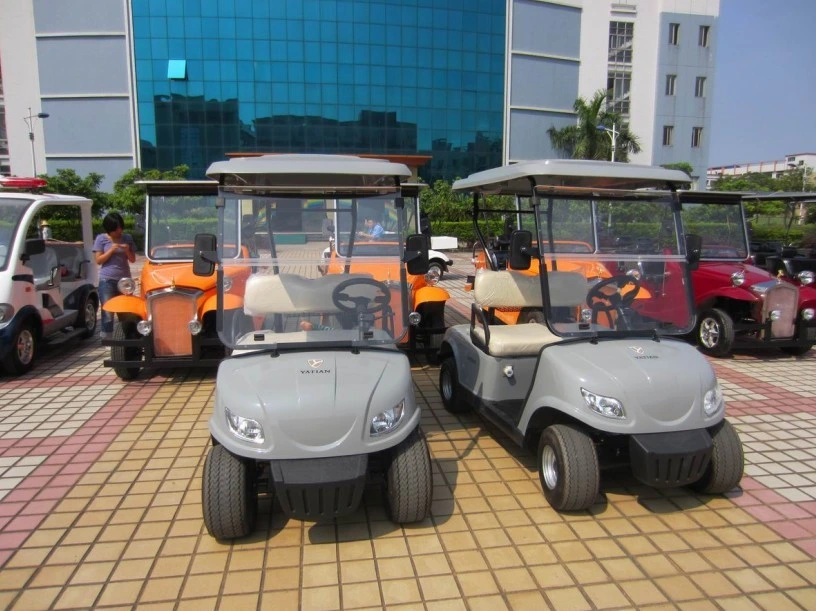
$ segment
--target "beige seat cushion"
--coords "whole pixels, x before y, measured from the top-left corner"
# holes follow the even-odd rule
[[[310,279],[294,274],[282,273],[274,275],[260,274],[252,275],[247,281],[244,298],[244,312],[249,315],[264,315],[276,313],[336,313],[340,311],[332,300],[333,290],[341,283],[348,280],[371,278],[369,274],[345,274],[329,275]],[[370,285],[351,285],[343,292],[353,295],[376,293],[378,289]]]
[[[538,354],[543,346],[561,341],[560,337],[554,334],[544,325],[536,323],[508,325],[489,325],[490,339],[488,347],[489,354],[499,357],[520,356],[529,356]],[[485,333],[483,327],[474,327],[473,332],[481,342],[485,343]]]

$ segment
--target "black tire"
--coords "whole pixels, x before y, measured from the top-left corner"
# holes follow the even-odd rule
[[[430,271],[434,269],[438,271],[440,280],[443,278],[445,270],[445,266],[441,263],[437,261],[430,261],[428,270]]]
[[[712,308],[701,313],[696,332],[696,340],[702,352],[710,356],[719,357],[727,356],[731,353],[734,341],[734,329],[732,319],[728,313],[718,308]]]
[[[11,340],[11,347],[7,355],[3,360],[3,366],[6,371],[13,375],[21,375],[30,371],[38,352],[38,341],[36,333],[32,324],[30,321],[25,321],[18,327]]]
[[[389,514],[393,522],[399,524],[423,521],[430,512],[433,488],[430,457],[426,439],[418,426],[406,439],[393,449],[390,464],[387,471],[386,484],[386,497]]]
[[[813,346],[811,345],[807,345],[803,346],[796,346],[784,347],[780,348],[781,351],[791,356],[800,357],[798,356],[803,356],[809,352]]]
[[[78,316],[76,328],[84,328],[80,336],[83,339],[91,338],[95,333],[97,326],[97,300],[92,296],[88,296],[83,303]]]
[[[203,516],[206,527],[211,536],[219,540],[226,540],[244,537],[253,532],[257,516],[257,498],[256,475],[254,462],[236,457],[220,445],[211,446],[205,462],[203,475],[202,498]]]
[[[442,363],[440,367],[439,382],[439,387],[443,405],[448,412],[455,414],[464,413],[470,411],[471,407],[464,399],[462,389],[459,383],[457,367],[454,356],[448,356]]]
[[[141,354],[139,348],[127,348],[119,346],[111,346],[111,356],[112,360],[126,360],[141,361]],[[117,321],[114,328],[113,337],[114,340],[134,339],[137,337],[134,325],[129,325],[127,331],[123,324]],[[135,379],[139,374],[141,367],[113,367],[114,371],[119,378],[126,381]]]
[[[558,511],[573,511],[585,509],[593,505],[598,495],[600,484],[600,468],[596,449],[590,437],[582,430],[575,425],[551,425],[543,431],[540,440],[538,452],[538,469],[543,492],[550,505]]]
[[[712,430],[713,449],[711,459],[708,467],[702,478],[690,486],[693,490],[708,494],[722,494],[735,488],[739,483],[742,477],[744,468],[744,457],[742,445],[736,430],[727,420],[723,420]]]

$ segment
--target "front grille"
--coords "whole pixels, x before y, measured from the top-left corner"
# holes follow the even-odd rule
[[[196,315],[196,294],[176,290],[172,291],[162,292],[148,296],[148,311],[153,327],[154,355],[158,357],[179,356],[192,356],[192,337],[187,325]]]
[[[786,283],[780,283],[767,291],[764,296],[762,315],[762,320],[766,321],[773,310],[780,311],[780,317],[771,323],[771,338],[789,338],[795,335],[795,320],[797,311],[798,295],[798,289],[793,285]]]
[[[710,461],[712,449],[711,435],[704,429],[670,433],[642,434],[632,435],[629,439],[630,462],[633,474],[640,481],[653,487],[674,487],[686,485],[698,480],[705,473]]]

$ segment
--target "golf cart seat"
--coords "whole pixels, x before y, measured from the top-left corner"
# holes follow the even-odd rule
[[[331,297],[336,286],[347,280],[355,279],[370,278],[370,274],[334,274],[309,279],[296,274],[283,273],[274,275],[259,274],[250,276],[247,282],[244,299],[244,312],[251,316],[265,316],[271,314],[319,313],[332,314],[340,312]]]
[[[543,346],[561,341],[561,337],[552,333],[546,325],[537,323],[513,325],[491,324],[483,308],[543,308],[539,277],[516,271],[479,270],[474,281],[474,301],[471,319],[471,337],[474,343],[493,356],[529,356],[537,354]],[[552,307],[576,307],[583,303],[587,292],[587,284],[583,275],[573,272],[562,272],[554,271],[547,274]],[[477,316],[481,319],[481,326],[475,325]]]

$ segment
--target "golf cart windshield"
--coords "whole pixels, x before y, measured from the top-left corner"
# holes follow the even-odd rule
[[[149,194],[146,208],[148,217],[147,230],[147,255],[150,260],[161,262],[172,261],[191,261],[193,257],[193,246],[195,235],[201,233],[210,233],[215,234],[218,228],[218,219],[215,206],[217,196],[213,185],[211,194],[176,193],[172,194]],[[237,209],[225,211],[224,239],[222,256],[229,259],[238,256],[237,223]]]
[[[4,198],[0,207],[0,270],[6,269],[8,261],[8,257],[13,245],[12,241],[14,237],[21,218],[26,209],[31,202],[29,199],[20,199]]]
[[[741,204],[739,200],[733,200],[726,202],[696,202],[693,193],[685,193],[682,208],[682,219],[685,232],[701,236],[702,240],[701,258],[708,260],[729,260],[744,261],[748,256],[748,248],[745,223]]]
[[[393,235],[378,243],[351,234],[363,231],[361,224],[353,220],[365,218],[365,211],[376,209],[399,215],[403,211],[393,206],[394,198],[372,197],[325,199],[246,195],[225,193],[225,209],[232,217],[251,218],[252,222],[241,223],[255,228],[257,257],[244,259],[223,259],[223,277],[228,278],[232,266],[249,266],[253,271],[245,282],[219,282],[225,310],[220,329],[221,340],[229,347],[238,350],[305,348],[358,347],[394,344],[407,332],[407,305],[399,230],[402,226],[394,216]],[[286,221],[294,210],[304,225],[319,227],[327,219],[333,219],[340,242],[346,245],[339,265],[327,271],[321,242],[296,243]],[[234,310],[236,303],[244,305],[238,310]]]
[[[542,238],[538,248],[547,273],[544,278],[548,291],[546,319],[554,333],[565,336],[604,335],[684,334],[692,327],[692,306],[687,283],[687,264],[673,209],[672,197],[669,193],[641,192],[627,195],[580,196],[542,195],[539,201],[537,219]],[[531,205],[530,199],[520,202],[522,229],[529,229],[535,237],[535,215],[522,213]],[[538,273],[536,261],[527,273]]]
[[[402,234],[399,232],[398,221],[404,210],[397,208],[394,196],[382,196],[365,198],[356,202],[357,208],[356,213],[352,214],[354,200],[346,199],[337,200],[337,212],[333,213],[337,254],[345,258],[352,250],[356,256],[399,256],[399,249],[407,234],[416,232],[415,206],[405,205],[404,209],[405,219]]]

